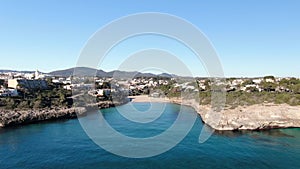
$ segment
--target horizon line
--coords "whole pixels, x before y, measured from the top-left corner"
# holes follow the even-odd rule
[[[103,71],[107,73],[115,71],[132,72],[145,73],[149,73],[157,76],[162,74],[166,74],[173,75],[181,77],[190,77],[192,76],[179,75],[172,73],[159,73],[159,74],[152,72],[141,72],[137,70],[120,70],[116,69],[108,71],[103,69],[98,68],[93,68],[85,66],[74,66],[76,67],[64,68],[58,68],[58,69],[46,72],[39,71],[39,69],[31,70],[25,70],[11,69],[9,68],[5,69],[0,68],[0,71],[19,72],[34,72],[37,70],[42,73],[46,74],[50,74],[52,72],[59,71],[63,71],[68,69],[81,68],[85,68],[99,70]],[[300,78],[300,76],[278,76],[270,74],[265,74],[267,75],[251,76],[253,75],[247,76],[225,76],[220,78],[260,78],[268,76],[273,76],[279,78]],[[214,77],[206,76],[196,76],[192,78],[212,78]]]

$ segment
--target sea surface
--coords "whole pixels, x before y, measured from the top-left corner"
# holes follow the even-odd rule
[[[78,119],[52,121],[10,128],[0,129],[0,168],[3,169],[38,169],[42,168],[57,169],[72,169],[81,168],[85,169],[102,168],[131,169],[137,168],[146,169],[153,168],[157,169],[160,168],[164,169],[169,168],[175,169],[204,168],[222,169],[229,168],[269,168],[300,169],[300,129],[296,128],[292,129],[280,129],[258,132],[214,132],[212,136],[205,142],[200,144],[198,140],[203,124],[199,116],[197,119],[187,136],[177,146],[162,154],[148,158],[128,158],[115,155],[101,148],[90,139],[84,131],[80,124]],[[121,133],[130,137],[143,138],[151,137],[160,134],[170,127],[178,116],[179,105],[167,103],[165,109],[161,116],[154,121],[149,123],[138,123],[130,121],[120,114],[116,108],[105,109],[94,113],[101,113],[106,120],[113,128]],[[151,110],[146,113],[152,113],[150,103],[131,103],[135,108],[142,111]],[[111,142],[111,146],[118,144],[118,140]],[[124,105],[120,107],[125,110],[130,105]],[[187,121],[182,121],[183,125],[187,124]],[[185,107],[194,113],[193,109]]]

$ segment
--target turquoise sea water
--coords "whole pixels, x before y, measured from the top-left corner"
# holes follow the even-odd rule
[[[282,129],[259,132],[215,132],[209,140],[202,144],[198,143],[198,138],[203,125],[200,118],[198,118],[189,134],[174,148],[160,155],[148,158],[136,159],[122,157],[109,153],[98,146],[86,135],[77,119],[33,124],[19,127],[0,129],[0,168],[3,169],[9,168],[13,169],[18,168],[64,168],[69,169],[82,168],[86,169],[93,168],[146,168],[180,168],[184,169],[189,168],[255,168],[300,168],[300,129]],[[127,120],[116,111],[116,108],[105,109],[102,113],[107,121],[117,130],[125,135],[133,137],[148,137],[156,135],[162,132],[171,126],[178,115],[179,105],[167,104],[164,113],[154,122],[147,124],[138,124]],[[149,108],[149,103],[133,103],[136,108],[142,110]],[[123,105],[124,108],[129,105]]]

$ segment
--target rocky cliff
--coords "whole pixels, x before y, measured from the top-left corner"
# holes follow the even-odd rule
[[[44,109],[39,109],[19,110],[10,110],[0,109],[0,127],[4,127],[16,125],[21,124],[25,124],[48,120],[61,119],[68,119],[77,117],[77,113],[82,114],[80,113],[85,113],[86,109],[82,107],[77,107],[79,108],[64,108]]]
[[[93,104],[85,105],[85,107],[67,108],[59,108],[59,107],[51,109],[47,108],[38,109],[18,110],[17,109],[13,110],[9,110],[1,108],[0,111],[0,128],[3,127],[26,124],[31,123],[42,121],[60,119],[68,119],[75,118],[79,115],[83,115],[88,111],[95,111],[93,110],[108,108],[118,106],[124,104],[125,104],[130,100],[128,99],[124,99],[124,100],[112,102],[113,101],[101,101],[97,103]]]
[[[263,104],[247,106],[242,106],[232,109],[225,109],[221,111],[214,111],[210,106],[206,105],[199,105],[194,101],[187,101],[183,102],[180,100],[173,100],[174,103],[183,104],[190,106],[195,108],[195,109],[201,117],[203,122],[217,130],[259,130],[277,128],[287,128],[300,127],[300,106],[292,106],[285,104]]]

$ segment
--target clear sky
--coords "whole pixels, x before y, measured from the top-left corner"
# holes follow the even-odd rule
[[[40,71],[47,72],[54,70],[74,67],[81,50],[90,36],[106,24],[125,15],[143,12],[159,12],[168,13],[183,18],[197,26],[210,40],[217,50],[220,59],[226,76],[262,76],[267,75],[300,77],[300,1],[296,0],[211,0],[199,1],[153,0],[149,1],[143,0],[111,0],[107,1],[45,0],[0,0],[0,69],[29,70],[39,69]],[[108,59],[101,68],[107,71],[117,67]],[[201,71],[197,71],[197,65],[190,64],[191,69],[196,75],[205,76]]]

